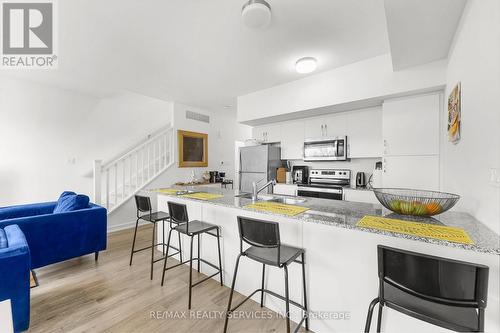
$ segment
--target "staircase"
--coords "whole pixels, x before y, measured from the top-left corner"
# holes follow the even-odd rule
[[[170,125],[144,142],[131,149],[120,157],[103,165],[101,160],[94,161],[94,202],[105,207],[109,214],[115,210],[131,198],[162,173],[174,164],[173,136],[173,127]]]

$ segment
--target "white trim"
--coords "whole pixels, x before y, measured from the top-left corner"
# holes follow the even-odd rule
[[[107,230],[107,232],[108,234],[114,232],[127,229],[134,228],[135,226],[136,220],[132,220],[132,221],[127,222],[116,225],[108,225]],[[146,225],[146,222],[140,221],[139,224],[139,226]]]

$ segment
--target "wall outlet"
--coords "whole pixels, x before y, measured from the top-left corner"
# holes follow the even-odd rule
[[[70,157],[67,159],[67,163],[73,165],[77,164],[76,163],[77,158],[75,157]]]

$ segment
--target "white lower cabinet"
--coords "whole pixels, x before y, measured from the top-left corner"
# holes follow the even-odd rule
[[[348,189],[344,189],[344,201],[361,202],[374,204],[378,204],[379,202],[376,197],[373,191],[369,190],[362,190],[347,188]]]
[[[428,156],[385,156],[383,159],[383,175],[382,177],[383,187],[389,188],[393,187],[398,188],[407,188],[439,191],[439,155],[430,155]]]
[[[296,196],[298,191],[298,186],[293,184],[276,184],[273,188],[273,193],[276,194],[294,196]]]

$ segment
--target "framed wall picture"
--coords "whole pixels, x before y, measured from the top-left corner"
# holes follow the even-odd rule
[[[186,131],[182,130],[178,130],[179,167],[208,167],[208,134]]]
[[[448,124],[447,128],[449,141],[455,144],[459,142],[461,135],[461,83],[459,82],[453,89],[450,93],[448,100]]]

